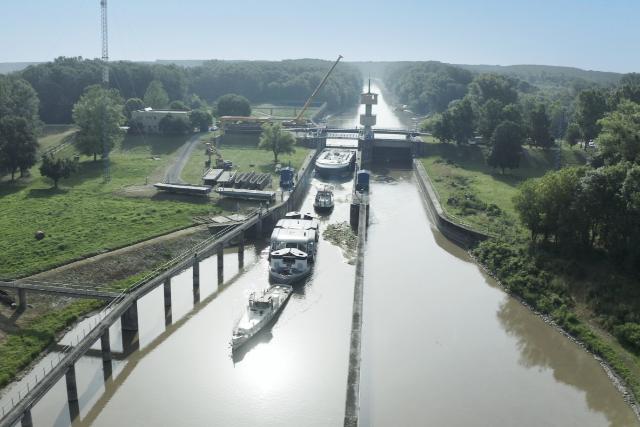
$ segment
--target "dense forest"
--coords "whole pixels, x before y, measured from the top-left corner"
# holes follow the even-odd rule
[[[183,101],[190,105],[195,96],[211,103],[224,94],[235,93],[244,96],[253,102],[290,103],[302,105],[331,65],[329,61],[304,59],[273,62],[269,61],[208,61],[199,66],[185,67],[173,64],[127,62],[127,61],[112,62],[109,66],[111,87],[117,89],[124,99],[143,97],[152,81],[160,81],[171,101]],[[101,82],[102,64],[100,60],[60,57],[51,62],[30,66],[15,74],[30,83],[37,93],[40,100],[40,118],[46,123],[71,123],[72,106],[79,99],[86,87]],[[356,102],[362,83],[361,75],[356,68],[340,63],[316,100],[328,103],[329,108],[340,109]]]
[[[467,70],[434,61],[411,64],[390,65],[385,74],[385,83],[398,98],[401,103],[408,105],[411,110],[419,113],[440,112],[446,109],[451,101],[462,98],[466,94],[468,86],[473,78],[473,74]]]

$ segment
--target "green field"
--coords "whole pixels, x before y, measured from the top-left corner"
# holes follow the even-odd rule
[[[126,192],[134,185],[142,186],[160,173],[187,137],[129,136],[111,153],[111,182],[103,183],[103,164],[83,157],[79,165],[79,171],[68,180],[62,180],[58,190],[54,190],[49,180],[40,176],[37,165],[31,169],[31,177],[11,183],[6,180],[0,182],[0,227],[3,231],[0,247],[3,261],[0,265],[0,278],[23,276],[50,268],[72,260],[130,244],[192,224],[192,217],[220,210],[204,201],[169,200],[158,197],[132,197]],[[51,134],[44,137],[47,144],[54,144],[65,135]],[[42,229],[47,235],[41,242],[34,239],[34,232]],[[73,147],[59,154],[66,156],[73,155]]]
[[[513,202],[519,184],[528,178],[541,176],[549,170],[553,170],[557,162],[557,154],[549,150],[525,147],[523,159],[519,169],[508,170],[504,175],[485,164],[486,148],[478,146],[458,146],[451,144],[440,144],[429,140],[426,146],[425,154],[421,160],[433,182],[442,204],[447,214],[481,230],[499,233],[507,226],[517,223]],[[563,165],[583,164],[585,160],[584,152],[577,148],[572,148],[563,144],[560,151]]]
[[[261,150],[254,145],[229,145],[220,147],[220,152],[225,160],[229,160],[233,162],[233,169],[241,172],[254,171],[264,173],[272,173],[275,179],[276,177],[272,151]],[[204,142],[196,148],[184,169],[181,176],[184,181],[200,185],[204,166],[206,158]],[[298,169],[309,152],[308,148],[296,146],[294,154],[288,155],[279,155],[279,163],[282,165],[290,165]],[[277,180],[274,179],[272,184],[277,186]]]

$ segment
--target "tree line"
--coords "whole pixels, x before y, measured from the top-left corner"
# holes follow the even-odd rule
[[[640,104],[632,99],[635,93],[640,93],[640,81],[633,76],[613,92],[624,96],[617,99],[618,104],[614,110],[597,114],[595,108],[588,109],[588,116],[595,122],[589,122],[585,132],[593,132],[595,151],[589,165],[577,168],[569,168],[549,173],[542,177],[524,182],[514,204],[522,221],[529,230],[534,243],[552,242],[556,247],[568,253],[577,253],[601,249],[616,262],[640,269],[640,247],[637,243],[640,238]],[[628,87],[629,81],[637,81],[637,92]],[[589,93],[586,98],[592,100],[594,93]],[[594,106],[601,107],[599,100]]]
[[[155,64],[120,61],[109,63],[111,87],[118,90],[123,99],[137,98],[145,100],[148,106],[154,104],[167,106],[170,101],[181,102],[192,110],[214,102],[224,94],[233,93],[243,96],[252,102],[294,103],[301,104],[306,100],[331,65],[329,61],[313,60],[288,60],[284,61],[208,61],[199,66],[187,68],[171,64]],[[71,123],[73,107],[88,86],[100,83],[103,63],[96,59],[84,59],[80,57],[60,57],[51,62],[31,66],[15,74],[28,82],[35,90],[40,100],[39,112],[41,120],[47,123]],[[362,86],[361,74],[354,68],[340,63],[316,100],[326,102],[331,109],[343,108],[355,102]],[[151,84],[156,86],[161,85],[168,99],[145,99]]]

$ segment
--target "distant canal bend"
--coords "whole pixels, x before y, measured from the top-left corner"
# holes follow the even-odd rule
[[[371,193],[371,213],[365,267],[360,416],[360,426],[608,426],[640,425],[595,359],[500,290],[465,254],[431,227],[410,170],[376,171]],[[265,286],[268,272],[263,242],[246,249],[244,270],[238,271],[236,254],[232,251],[225,255],[226,285],[218,289],[215,256],[203,261],[200,268],[201,303],[194,308],[190,270],[172,279],[173,323],[165,328],[162,287],[139,300],[140,349],[127,359],[114,361],[114,378],[104,384],[101,359],[84,356],[76,365],[81,413],[74,426],[148,425],[301,426],[339,426],[343,423],[355,268],[347,262],[341,250],[321,237],[314,274],[292,297],[274,327],[261,334],[236,360],[231,359],[228,345],[232,328],[250,290]],[[69,426],[64,379],[32,409],[34,426]],[[352,182],[335,183],[336,207],[331,216],[322,220],[322,229],[330,223],[348,222]],[[400,121],[382,95],[375,110],[380,127],[401,127]],[[323,183],[314,178],[302,209],[311,211],[315,189]],[[356,112],[344,116],[340,125],[356,125]],[[117,323],[111,331],[114,351],[118,346]]]

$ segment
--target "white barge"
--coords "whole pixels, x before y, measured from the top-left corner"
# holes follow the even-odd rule
[[[315,162],[315,167],[316,171],[319,175],[324,177],[343,176],[347,176],[353,172],[356,160],[356,154],[354,150],[333,148],[327,148],[322,151]]]
[[[259,293],[254,292],[250,295],[248,305],[245,311],[234,328],[231,344],[232,350],[236,350],[257,334],[260,330],[271,322],[280,312],[290,297],[292,290],[291,286],[285,285],[275,285]]]

